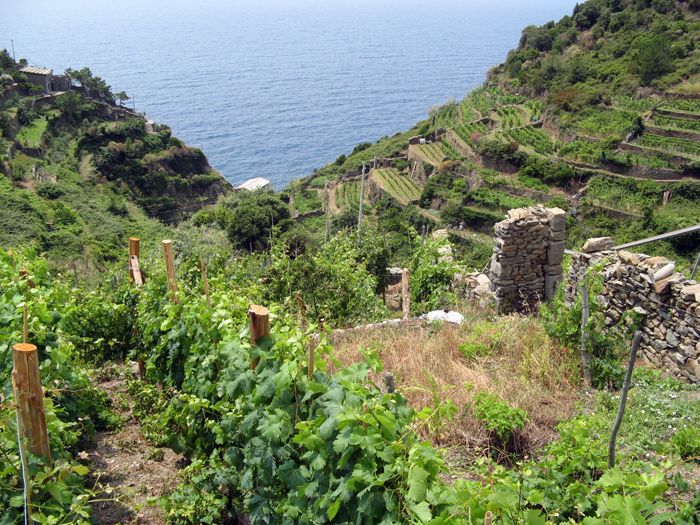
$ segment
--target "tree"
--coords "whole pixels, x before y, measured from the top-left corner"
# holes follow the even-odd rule
[[[634,48],[636,52],[634,62],[643,84],[649,84],[652,80],[672,71],[674,68],[672,57],[671,41],[663,35],[644,35],[636,38]]]
[[[129,97],[125,91],[120,91],[114,95],[119,102],[120,102],[120,106],[122,106],[124,102],[128,101],[132,97]]]
[[[271,234],[274,228],[284,231],[291,225],[289,209],[279,196],[271,192],[265,191],[258,191],[243,196],[233,212],[228,230],[229,238],[234,245],[240,248],[262,250],[268,247]]]

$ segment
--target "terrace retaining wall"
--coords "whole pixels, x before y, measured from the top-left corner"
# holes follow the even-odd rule
[[[675,375],[695,383],[700,383],[700,284],[675,272],[675,263],[663,257],[654,257],[622,251],[603,250],[590,253],[575,253],[567,276],[566,297],[572,303],[579,292],[580,282],[588,268],[595,265],[602,265],[604,289],[596,299],[605,311],[605,326],[612,327],[620,323],[626,312],[633,311],[641,317],[642,343],[640,348],[645,358],[658,367],[667,369]]]

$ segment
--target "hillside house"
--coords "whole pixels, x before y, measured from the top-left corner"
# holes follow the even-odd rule
[[[19,70],[26,75],[28,82],[41,88],[45,94],[69,90],[71,86],[70,79],[64,75],[54,75],[52,69],[34,66],[25,66]]]

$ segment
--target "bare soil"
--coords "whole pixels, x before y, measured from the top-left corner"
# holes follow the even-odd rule
[[[124,423],[118,430],[97,432],[94,447],[82,455],[86,458],[95,482],[96,501],[92,506],[92,516],[96,522],[105,525],[128,524],[166,524],[164,513],[157,503],[157,499],[170,494],[177,484],[180,456],[168,448],[155,447],[145,438],[138,419],[134,415],[132,410],[133,402],[127,391],[124,377],[132,372],[127,368],[116,367],[111,379],[100,382],[99,386],[107,392],[112,400],[113,407]]]

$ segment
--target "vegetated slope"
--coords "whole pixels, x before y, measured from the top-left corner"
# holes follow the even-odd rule
[[[203,152],[186,146],[173,136],[168,128],[147,123],[142,116],[114,103],[115,96],[99,77],[95,77],[87,70],[73,73],[81,85],[70,91],[50,97],[42,95],[19,70],[20,66],[4,51],[0,57],[0,191],[2,202],[0,209],[0,244],[5,247],[32,247],[41,252],[46,252],[54,263],[75,266],[87,270],[117,259],[125,237],[135,235],[154,238],[170,236],[166,223],[179,222],[227,191],[228,183],[210,167]]]
[[[88,289],[47,270],[46,261],[0,252],[0,380],[3,396],[9,395],[9,343],[22,336],[22,309],[17,307],[28,287],[15,275],[26,266],[36,287],[28,296],[30,336],[42,348],[41,373],[47,393],[49,430],[55,466],[45,466],[38,457],[30,457],[35,515],[48,522],[90,524],[90,513],[124,489],[116,475],[95,486],[81,460],[95,456],[89,445],[95,430],[116,429],[120,424],[95,376],[104,378],[105,361],[128,356],[145,364],[145,377],[128,383],[130,397],[115,402],[133,401],[133,414],[154,446],[153,459],[175,450],[187,458],[175,491],[160,500],[169,524],[223,523],[422,523],[468,525],[492,513],[493,523],[644,523],[657,517],[659,523],[691,524],[700,507],[694,458],[700,451],[698,390],[647,370],[637,370],[619,445],[617,467],[606,467],[607,437],[618,399],[603,386],[620,384],[620,365],[615,356],[626,344],[604,325],[593,303],[597,394],[581,393],[576,340],[581,306],[558,302],[541,318],[500,318],[482,308],[464,310],[469,321],[458,327],[406,323],[400,330],[347,332],[337,338],[319,330],[319,318],[332,325],[373,320],[385,314],[355,237],[341,233],[312,258],[290,256],[278,247],[265,265],[262,256],[209,248],[210,297],[204,297],[198,252],[190,252],[190,243],[176,243],[180,289],[177,302],[169,300],[161,257],[141,260],[149,279],[140,290],[126,284]],[[0,512],[5,523],[22,523],[22,488],[13,405],[0,403],[0,440],[5,468],[0,471]],[[438,240],[419,243],[413,304],[439,300],[450,263],[437,260]],[[247,332],[246,305],[263,301],[272,310],[271,337],[252,347]],[[297,300],[289,300],[288,290],[300,289],[308,305],[305,331]],[[382,364],[395,375],[396,387],[380,388]],[[579,395],[588,408],[572,418],[573,402]],[[309,369],[309,348],[315,350],[315,371]],[[86,361],[104,372],[97,374],[85,366]],[[112,503],[126,505],[133,499],[127,497]],[[127,451],[134,444],[115,443]],[[447,464],[441,446],[449,447]]]
[[[504,63],[492,69],[485,84],[462,100],[431,109],[430,118],[421,122],[408,132],[358,145],[353,152],[318,170],[313,176],[291,186],[289,192],[301,194],[349,174],[357,174],[363,163],[370,167],[377,157],[409,178],[422,190],[420,206],[438,214],[445,226],[487,232],[508,208],[544,201],[571,211],[569,247],[577,247],[589,236],[612,235],[620,243],[700,223],[700,209],[698,204],[700,168],[700,51],[695,48],[700,37],[700,18],[697,1],[591,0],[577,6],[571,15],[544,25],[524,28],[518,47],[509,53]],[[693,247],[699,241],[698,236],[649,246],[648,252],[668,255],[688,266],[694,258]],[[408,145],[410,136],[426,137],[426,144]],[[346,200],[337,204],[341,211],[354,203]],[[407,203],[390,195],[399,206]]]

